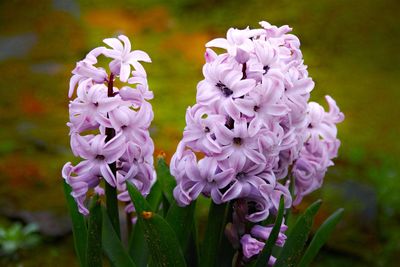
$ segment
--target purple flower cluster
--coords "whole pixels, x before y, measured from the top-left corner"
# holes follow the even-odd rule
[[[111,186],[116,187],[119,193],[118,197],[120,201],[127,202],[126,211],[130,212],[134,210],[126,188],[126,181],[132,182],[145,195],[149,193],[150,189],[156,178],[153,163],[154,145],[148,130],[153,117],[152,105],[147,101],[153,98],[153,93],[148,89],[147,76],[145,70],[139,61],[152,62],[145,52],[138,50],[131,51],[131,43],[126,36],[121,35],[117,38],[108,38],[103,41],[110,47],[98,47],[89,52],[85,58],[77,63],[70,81],[69,95],[71,99],[76,88],[77,97],[70,102],[69,107],[70,121],[66,124],[70,127],[71,148],[75,156],[82,158],[81,162],[74,166],[69,162],[64,165],[62,172],[63,178],[72,188],[72,195],[75,199],[81,213],[87,215],[88,210],[84,202],[90,189],[99,194],[103,194],[102,180]],[[96,66],[99,55],[112,60],[109,64],[109,75],[104,68]],[[117,78],[124,85],[118,88],[113,84]]]
[[[292,199],[289,189],[288,174],[291,169],[295,179],[296,205],[303,196],[320,187],[326,168],[332,164],[331,158],[335,157],[340,143],[336,138],[336,124],[344,119],[332,98],[327,97],[330,108],[328,113],[316,103],[308,102],[315,83],[308,75],[307,67],[303,62],[299,39],[294,35],[288,33],[292,30],[287,26],[277,27],[261,21],[262,29],[229,29],[226,38],[218,38],[208,42],[205,56],[206,62],[203,68],[204,79],[198,83],[197,90],[196,104],[186,110],[186,125],[182,139],[171,161],[171,172],[178,182],[173,194],[180,205],[187,205],[201,194],[208,196],[217,204],[230,201],[245,200],[249,208],[245,219],[255,223],[264,220],[278,209],[279,199],[283,195],[285,199],[285,208],[291,207]],[[226,52],[218,54],[209,47],[223,48]]]
[[[332,159],[336,157],[341,142],[337,139],[337,131],[336,124],[344,120],[344,115],[339,110],[335,101],[329,96],[325,96],[329,106],[329,112],[325,112],[323,107],[313,101],[308,104],[307,120],[308,124],[305,132],[306,140],[301,149],[300,154],[293,166],[292,173],[294,177],[295,185],[295,192],[296,198],[294,202],[295,205],[299,204],[304,196],[321,187],[323,182],[324,177],[328,167],[334,165]]]
[[[273,227],[273,225],[265,226],[255,225],[251,230],[250,234],[243,235],[240,241],[242,248],[242,252],[246,260],[248,260],[254,256],[258,255],[263,250],[264,246],[270,235]],[[275,244],[276,246],[283,247],[285,243],[287,236],[283,233],[287,230],[287,226],[283,223],[282,225]],[[273,266],[276,260],[276,257],[271,256],[268,262],[268,266]]]

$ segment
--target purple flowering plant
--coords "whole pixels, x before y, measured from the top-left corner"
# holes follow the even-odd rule
[[[305,196],[321,187],[328,167],[332,166],[340,145],[336,125],[345,119],[333,99],[327,95],[328,111],[317,103],[309,101],[314,86],[303,60],[299,41],[288,26],[277,27],[263,21],[259,29],[229,29],[225,38],[217,38],[207,43],[203,71],[204,79],[197,84],[196,103],[186,110],[186,128],[168,167],[162,155],[158,157],[156,170],[153,166],[154,145],[148,130],[153,118],[152,105],[147,101],[153,99],[153,93],[149,90],[146,71],[140,62],[152,62],[144,51],[131,49],[131,44],[126,35],[103,40],[106,46],[93,49],[77,64],[70,81],[69,97],[77,96],[69,103],[71,148],[75,156],[82,160],[76,164],[65,163],[62,174],[74,229],[75,246],[81,266],[100,266],[103,252],[114,266],[261,266],[308,266],[314,258],[342,216],[341,209],[330,216],[316,232],[309,246],[305,248],[314,218],[322,202],[317,201],[308,208],[290,228],[286,225],[292,207],[300,204]],[[198,231],[195,216],[196,199],[201,195],[211,199],[207,224],[202,242],[198,242]],[[119,201],[124,203],[128,226],[126,231],[120,231]],[[98,65],[99,57],[110,60],[105,69]],[[129,241],[127,246],[119,240],[125,235]]]

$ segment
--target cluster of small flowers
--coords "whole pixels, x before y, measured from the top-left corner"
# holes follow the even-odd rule
[[[320,187],[327,167],[333,164],[331,160],[335,156],[340,143],[336,138],[336,124],[344,119],[332,98],[327,97],[330,108],[328,113],[316,103],[308,102],[315,83],[308,76],[307,67],[303,62],[299,39],[294,35],[288,33],[292,30],[287,26],[277,27],[261,21],[262,29],[229,29],[226,38],[216,38],[205,46],[226,49],[224,53],[218,54],[208,47],[205,54],[206,63],[203,68],[204,79],[198,83],[196,104],[186,110],[186,125],[182,139],[171,161],[171,172],[177,180],[174,196],[180,205],[187,205],[201,194],[208,196],[217,204],[234,200],[245,200],[248,206],[248,213],[244,219],[256,223],[265,220],[271,212],[276,214],[280,197],[284,196],[285,208],[292,207],[292,197],[289,191],[289,179],[285,179],[291,169],[295,180],[294,192],[297,196],[294,204],[298,204],[303,196]],[[246,235],[241,246],[249,240],[255,241]]]
[[[265,226],[255,225],[251,230],[250,234],[243,235],[240,242],[241,242],[243,254],[246,260],[248,260],[257,255],[263,250],[264,246],[270,235],[273,227],[273,225]],[[284,233],[287,229],[287,225],[283,224],[280,229],[275,245],[281,247],[284,245],[287,237]],[[276,259],[274,256],[270,256],[268,263],[268,266],[274,266]]]
[[[70,99],[77,89],[77,97],[69,103],[70,121],[66,124],[70,127],[71,147],[74,155],[83,159],[80,163],[74,166],[69,162],[64,165],[62,172],[63,178],[72,188],[72,195],[76,200],[80,212],[86,216],[89,212],[85,204],[85,200],[89,191],[93,190],[102,195],[104,191],[100,182],[104,179],[105,183],[117,188],[119,201],[128,202],[126,212],[131,212],[135,209],[130,201],[126,186],[126,181],[132,182],[145,195],[149,193],[150,189],[156,178],[153,163],[154,144],[149,134],[148,129],[153,118],[152,105],[147,101],[153,98],[153,94],[148,87],[146,71],[138,61],[151,62],[150,58],[145,52],[138,50],[131,51],[131,45],[129,39],[121,34],[118,38],[108,38],[103,41],[111,48],[103,47],[98,47],[89,52],[85,58],[77,63],[76,68],[72,71],[73,75],[70,81],[69,95]],[[109,66],[109,75],[104,68],[96,67],[99,55],[111,59]],[[114,84],[117,77],[125,85],[118,89]]]
[[[332,159],[337,157],[340,142],[337,138],[337,131],[336,124],[343,121],[344,115],[340,111],[335,102],[330,96],[325,96],[326,100],[329,106],[329,112],[325,112],[323,107],[317,103],[313,102],[308,103],[307,116],[307,120],[308,124],[305,130],[305,141],[301,149],[300,153],[293,166],[292,173],[294,177],[295,185],[295,192],[296,198],[293,205],[299,204],[304,196],[321,187],[323,182],[324,177],[328,167],[334,165]]]

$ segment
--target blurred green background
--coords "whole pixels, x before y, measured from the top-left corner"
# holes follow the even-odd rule
[[[94,0],[90,1],[76,0],[2,1],[0,6],[0,226],[7,228],[15,221],[39,223],[42,235],[41,245],[7,256],[0,257],[0,266],[76,266],[59,171],[64,163],[73,159],[69,148],[67,99],[68,83],[74,65],[92,48],[101,45],[102,39],[124,33],[131,39],[134,49],[146,50],[154,62],[146,65],[150,87],[155,93],[153,104],[155,117],[151,132],[156,144],[156,153],[162,150],[171,156],[182,134],[185,108],[195,102],[196,84],[202,77],[204,45],[207,41],[218,36],[224,36],[229,27],[256,27],[261,19],[276,25],[289,24],[301,41],[305,61],[316,84],[312,99],[324,104],[323,96],[328,94],[335,98],[347,118],[339,127],[339,136],[342,141],[339,158],[327,174],[324,188],[304,199],[307,204],[320,196],[325,202],[317,220],[318,225],[331,212],[340,207],[346,208],[345,216],[330,240],[319,255],[314,266],[396,266],[400,248],[400,185],[399,177],[400,136],[400,52],[400,2],[396,0],[369,1],[365,0],[256,1],[178,0],[169,1],[153,0]]]

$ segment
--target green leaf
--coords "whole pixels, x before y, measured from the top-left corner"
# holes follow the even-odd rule
[[[164,158],[165,157],[158,157],[157,165],[156,169],[158,178],[158,182],[159,180],[162,190],[163,194],[171,205],[174,201],[173,193],[172,193],[175,186],[176,186],[176,182],[174,178],[170,173],[169,168]]]
[[[188,246],[187,247],[185,252],[184,250],[186,262],[189,263],[191,267],[198,267],[199,265],[199,251],[198,232],[196,220],[194,220],[193,223]]]
[[[277,239],[279,234],[283,219],[284,210],[284,199],[282,195],[281,197],[278,212],[275,223],[273,227],[269,237],[261,253],[258,257],[255,267],[265,267],[272,253],[272,250],[275,245]]]
[[[340,208],[335,212],[327,219],[324,222],[316,232],[310,244],[306,250],[298,266],[303,267],[309,266],[321,248],[326,242],[337,224],[338,224],[342,217],[344,209]]]
[[[232,245],[231,243],[225,234],[222,234],[222,235],[219,247],[217,260],[216,262],[216,266],[221,267],[230,267],[232,266],[232,262],[235,254],[235,250]],[[232,222],[233,206],[232,202],[229,202],[227,208],[225,222],[223,223],[224,227],[224,231],[229,227],[233,226]]]
[[[290,174],[288,177],[287,183],[288,181],[289,183],[289,190],[290,194],[292,197],[292,199],[295,199],[294,190],[295,186],[295,182],[294,175]],[[284,217],[284,221],[287,222],[289,221],[289,218],[292,212],[292,209],[288,209],[285,214]]]
[[[102,228],[102,244],[103,250],[114,267],[115,266],[120,267],[120,266],[127,267],[134,267],[136,266],[125,250],[115,231],[107,213],[107,212],[103,207],[102,212],[103,219]]]
[[[231,243],[228,239],[224,233],[221,238],[222,239],[220,243],[217,260],[216,265],[216,266],[221,267],[231,267],[232,265],[233,258],[235,254],[235,251]]]
[[[154,266],[165,267],[174,266],[178,267],[182,267],[186,266],[184,256],[178,240],[173,230],[167,222],[159,215],[153,213],[153,215],[151,218],[147,217],[143,219],[145,227],[144,226],[146,240],[147,242]]]
[[[129,193],[136,210],[138,218],[143,224],[144,235],[152,258],[152,265],[162,267],[174,266],[179,267],[186,266],[183,254],[177,237],[174,231],[168,223],[160,216],[152,211],[149,204],[135,187],[134,185],[127,183]]]
[[[141,220],[137,220],[136,224],[130,238],[128,251],[130,256],[134,261],[138,267],[143,267],[147,266],[148,260],[148,255],[149,253],[147,244],[145,240],[144,234],[143,223]]]
[[[211,201],[208,217],[208,221],[202,246],[200,261],[200,266],[204,267],[208,267],[215,266],[217,253],[220,246],[220,244],[224,230],[227,212],[228,205],[225,203],[218,205]]]
[[[193,202],[189,205],[185,207],[179,207],[175,200],[169,209],[166,218],[166,220],[175,232],[176,235],[180,243],[182,250],[185,252],[187,247],[192,230],[193,225],[196,202]]]
[[[92,267],[102,266],[102,244],[101,240],[102,232],[102,216],[101,205],[97,195],[95,195],[92,200],[90,207],[90,215],[88,221],[88,231],[86,256],[87,266]]]
[[[75,247],[76,253],[81,267],[86,267],[86,257],[87,235],[87,229],[84,217],[81,213],[79,213],[77,205],[74,199],[71,195],[71,187],[64,181],[63,181],[65,197],[66,197],[68,207],[71,219],[72,219],[72,227]]]
[[[117,195],[117,191],[115,187],[112,186],[107,183],[105,183],[105,184],[106,206],[108,215],[111,222],[119,239],[120,239],[120,229],[119,212]],[[110,166],[112,169],[115,168],[115,163],[114,163]]]
[[[150,192],[146,199],[150,205],[153,211],[157,212],[160,205],[162,201],[162,189],[159,181],[157,180],[152,187]]]
[[[127,186],[130,197],[133,204],[135,208],[136,213],[139,219],[142,216],[139,216],[143,214],[143,212],[153,212],[153,210],[149,203],[146,200],[142,195],[140,191],[131,183],[127,182]]]
[[[299,217],[294,226],[289,234],[284,246],[274,266],[276,267],[291,266],[295,266],[298,260],[301,255],[303,248],[306,242],[313,223],[314,218],[320,207],[322,202],[321,200],[318,200],[308,207],[304,213]]]
[[[148,262],[148,247],[144,237],[143,226],[140,220],[138,220],[130,236],[128,250],[129,254],[135,262],[137,266],[142,267],[147,266]],[[154,185],[153,185],[149,194],[147,197],[147,201],[153,211],[157,212],[160,206],[163,196],[161,186],[159,181],[157,180]]]

